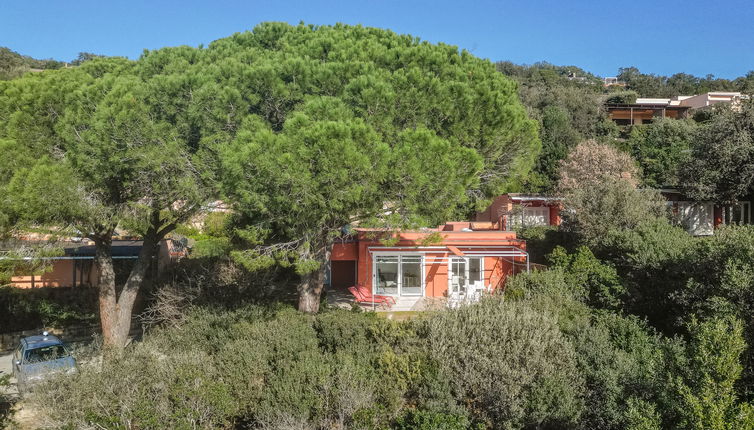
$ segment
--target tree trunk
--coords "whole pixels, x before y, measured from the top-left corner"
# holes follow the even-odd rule
[[[99,293],[99,300],[100,318],[104,346],[117,346],[116,333],[115,328],[117,324],[117,295],[115,281],[115,275],[112,256],[112,240],[110,234],[103,234],[94,239],[95,245],[95,258],[99,273],[98,285]]]
[[[298,288],[299,298],[299,303],[298,307],[299,311],[307,313],[317,313],[319,310],[321,294],[324,286],[325,275],[331,252],[331,244],[328,243],[320,246],[316,253],[315,258],[320,264],[318,269],[303,276]]]
[[[157,253],[160,240],[176,226],[172,224],[158,230],[161,224],[158,210],[152,214],[152,224],[144,237],[142,249],[134,266],[130,272],[127,280],[119,293],[115,281],[115,275],[112,254],[112,231],[100,234],[94,238],[96,249],[96,261],[100,272],[99,281],[99,301],[101,325],[104,345],[108,347],[120,349],[126,345],[130,328],[134,304],[151,265],[153,258]]]
[[[157,249],[159,245],[159,238],[157,238],[155,233],[151,232],[144,237],[143,245],[138,258],[127,279],[118,297],[117,304],[117,321],[114,330],[115,334],[116,346],[120,348],[126,345],[131,325],[134,304],[145,279],[154,257],[157,253]]]

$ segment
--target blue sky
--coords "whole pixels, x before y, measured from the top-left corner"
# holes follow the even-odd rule
[[[408,33],[433,42],[445,42],[468,50],[480,57],[524,63],[546,61],[561,65],[576,65],[601,76],[614,76],[618,67],[634,65],[645,73],[670,74],[678,72],[732,78],[754,69],[754,2],[737,0],[699,1],[659,0],[607,1],[566,0],[556,1],[512,1],[498,0],[436,1],[384,0],[360,1],[311,0],[307,1],[232,1],[154,0],[106,1],[0,0],[0,45],[37,58],[73,59],[81,51],[137,58],[143,50],[178,45],[197,46],[236,32],[249,30],[262,21],[283,21],[293,23],[332,24],[338,22],[388,28],[399,33]]]

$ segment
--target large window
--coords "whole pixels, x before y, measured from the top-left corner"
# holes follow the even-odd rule
[[[375,260],[375,287],[378,294],[410,296],[422,296],[422,256],[410,255],[396,255],[394,256],[377,256]]]
[[[751,207],[750,202],[746,201],[747,202],[740,202],[736,205],[730,206],[725,207],[723,212],[724,216],[724,220],[725,224],[752,224],[751,219]]]
[[[509,226],[514,228],[540,226],[545,226],[549,225],[549,207],[543,206],[538,206],[536,207],[523,207],[515,213],[509,215]]]
[[[678,202],[678,214],[680,218],[681,224],[685,227],[687,231],[693,235],[709,235],[713,234],[713,205],[709,203],[685,202]]]

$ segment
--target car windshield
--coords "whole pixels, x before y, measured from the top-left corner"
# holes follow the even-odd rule
[[[43,362],[65,357],[69,355],[67,351],[63,345],[53,345],[33,349],[26,351],[25,358],[25,363],[36,363]]]

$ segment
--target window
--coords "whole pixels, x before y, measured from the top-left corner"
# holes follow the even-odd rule
[[[376,282],[375,286],[378,294],[398,295],[398,284],[399,256],[378,256],[376,260]]]
[[[418,296],[422,294],[421,281],[422,275],[421,256],[400,256],[401,264],[401,295],[414,295]]]
[[[377,256],[375,260],[375,287],[377,294],[397,295],[406,296],[422,296],[422,267],[423,257],[415,255],[396,255],[394,256]]]
[[[510,221],[509,225],[514,228],[538,226],[545,226],[549,225],[549,207],[543,206],[539,206],[537,207],[522,207],[519,213],[514,213],[509,216]]]
[[[678,215],[682,224],[691,235],[709,235],[713,234],[713,205],[709,203],[683,202],[678,202]]]
[[[725,207],[723,212],[724,222],[726,224],[751,224],[751,205],[749,201],[745,202],[740,202],[736,205],[730,206]]]
[[[36,363],[59,359],[69,355],[63,345],[54,345],[27,350],[25,354],[24,363]]]

